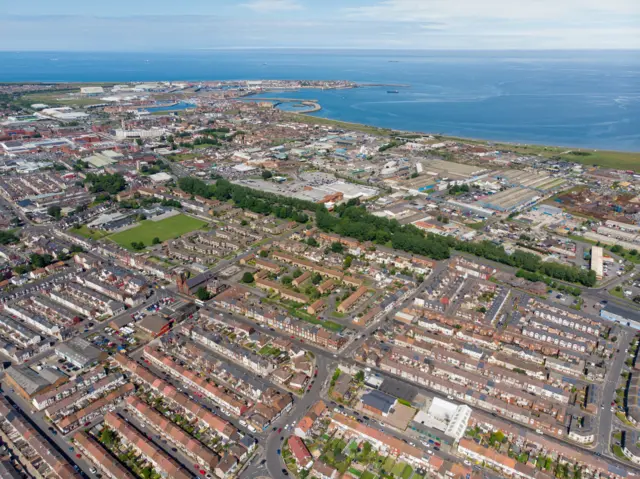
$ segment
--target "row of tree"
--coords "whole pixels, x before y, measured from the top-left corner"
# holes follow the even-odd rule
[[[185,192],[207,198],[214,198],[220,201],[233,201],[236,206],[256,213],[268,215],[272,214],[279,218],[288,219],[301,223],[309,222],[309,216],[304,210],[315,211],[318,206],[314,203],[264,192],[231,183],[224,179],[218,179],[215,184],[209,185],[199,179],[186,177],[179,179],[178,186]]]
[[[537,254],[520,251],[508,254],[503,247],[490,241],[470,242],[424,232],[413,225],[402,225],[396,220],[379,217],[371,214],[355,199],[336,207],[333,214],[327,211],[325,207],[312,202],[265,192],[234,184],[219,178],[215,184],[209,185],[196,178],[180,178],[179,187],[186,192],[223,201],[232,200],[238,207],[262,214],[273,214],[279,217],[293,219],[302,223],[308,221],[308,215],[302,211],[315,212],[317,226],[320,230],[363,241],[369,241],[383,245],[390,242],[393,248],[410,253],[421,255],[437,260],[449,259],[452,250],[460,251],[526,271],[538,273],[555,279],[591,287],[596,284],[595,272],[553,262],[544,262]]]

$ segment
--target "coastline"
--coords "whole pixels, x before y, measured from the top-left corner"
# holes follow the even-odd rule
[[[282,114],[291,115],[292,118],[307,124],[312,123],[330,125],[376,135],[402,135],[407,136],[418,135],[423,136],[430,135],[442,141],[456,141],[494,147],[498,150],[511,151],[523,154],[542,156],[550,158],[558,156],[563,160],[582,164],[586,166],[599,166],[607,168],[630,170],[640,173],[640,152],[609,150],[601,150],[578,147],[556,145],[524,143],[495,140],[490,140],[479,138],[469,138],[425,132],[393,129],[379,127],[363,123],[349,122],[316,116],[303,112],[290,112],[281,110]]]

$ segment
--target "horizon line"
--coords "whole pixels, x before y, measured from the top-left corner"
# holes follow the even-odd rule
[[[507,48],[497,49],[493,48],[485,49],[461,48],[414,48],[408,47],[400,48],[382,47],[378,48],[358,47],[340,47],[318,46],[300,47],[290,46],[238,46],[236,47],[211,47],[146,50],[105,50],[101,49],[85,50],[33,49],[21,50],[0,48],[0,53],[13,53],[17,54],[26,53],[164,53],[187,52],[228,51],[257,50],[319,50],[342,51],[366,51],[413,52],[436,52],[440,51],[445,52],[581,52],[598,51],[602,52],[613,51],[627,52],[640,51],[640,47],[616,48]]]

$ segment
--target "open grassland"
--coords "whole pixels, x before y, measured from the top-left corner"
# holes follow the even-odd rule
[[[181,214],[158,221],[143,220],[139,226],[112,235],[108,238],[121,246],[128,249],[132,249],[131,242],[141,242],[146,246],[150,246],[156,236],[162,242],[201,228],[207,224],[205,221]]]

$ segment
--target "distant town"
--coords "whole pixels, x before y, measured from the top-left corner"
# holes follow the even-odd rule
[[[323,107],[315,100],[280,97],[281,92],[367,87],[348,81],[263,81],[0,84],[0,478],[137,478],[498,479],[631,479],[640,474],[640,164],[623,153],[496,143],[338,122],[311,115]]]

